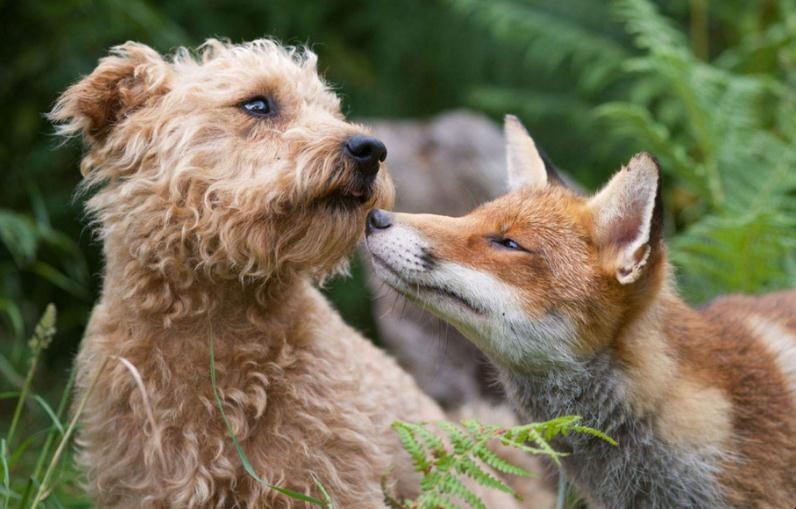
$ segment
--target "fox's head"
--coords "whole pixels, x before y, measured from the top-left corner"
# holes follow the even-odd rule
[[[580,362],[611,343],[621,327],[657,293],[666,275],[665,248],[662,242],[662,217],[658,163],[647,153],[636,154],[595,196],[585,197],[567,188],[540,156],[531,138],[515,116],[505,117],[509,193],[459,218],[419,214],[392,214],[376,209],[368,217],[367,244],[377,271],[389,285],[438,316],[450,322],[495,361],[515,369],[531,370]]]

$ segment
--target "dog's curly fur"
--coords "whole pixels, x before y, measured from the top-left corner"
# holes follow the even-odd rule
[[[92,73],[65,91],[50,114],[61,135],[84,137],[87,150],[81,166],[86,191],[93,193],[86,206],[103,244],[106,263],[101,298],[93,312],[79,356],[76,401],[87,398],[79,439],[79,461],[86,473],[88,489],[100,507],[289,507],[301,505],[246,476],[215,403],[210,380],[209,345],[214,340],[218,385],[226,415],[258,474],[272,483],[318,495],[312,476],[320,480],[340,508],[383,507],[380,481],[385,474],[396,480],[397,494],[410,497],[418,487],[409,460],[389,426],[394,419],[420,420],[441,419],[442,412],[392,360],[344,323],[311,283],[340,270],[363,230],[367,209],[392,204],[392,184],[382,170],[364,201],[353,205],[343,197],[357,184],[351,162],[341,152],[346,140],[364,129],[343,120],[338,99],[317,75],[315,54],[263,40],[237,45],[210,39],[195,53],[180,48],[170,59],[141,44],[130,43],[114,48]],[[256,119],[240,109],[241,102],[259,96],[272,98],[274,115]],[[140,372],[144,392],[127,366]],[[513,506],[503,498],[494,507]]]

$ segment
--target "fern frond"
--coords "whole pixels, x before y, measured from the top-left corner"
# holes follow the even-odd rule
[[[437,424],[439,428],[446,432],[448,438],[453,445],[455,453],[462,454],[473,449],[474,443],[463,431],[454,424],[444,421],[439,421]]]
[[[606,434],[596,429],[587,426],[577,425],[573,425],[571,429],[574,432],[593,436],[614,446],[618,446],[618,443],[612,438]]]
[[[506,428],[494,425],[485,425],[474,420],[464,420],[459,425],[444,421],[417,424],[398,422],[392,424],[402,442],[412,457],[416,468],[422,475],[420,486],[421,495],[416,499],[404,502],[403,508],[418,508],[457,507],[456,500],[463,501],[473,508],[480,509],[484,507],[483,502],[461,479],[465,477],[486,488],[502,491],[516,497],[517,493],[506,483],[497,476],[495,472],[519,476],[530,476],[529,472],[500,457],[496,452],[489,449],[487,445],[497,443],[533,454],[546,455],[558,464],[562,453],[555,451],[549,442],[557,437],[576,433],[587,434],[615,445],[614,441],[599,431],[580,424],[580,418],[567,416],[544,422]],[[432,426],[444,435],[444,441],[432,430]],[[534,443],[535,447],[527,446],[528,442]],[[421,441],[416,436],[426,436]]]
[[[474,452],[478,458],[493,469],[506,474],[523,477],[532,477],[532,473],[505,460],[496,454],[496,453],[485,446],[479,446],[475,448]]]
[[[558,465],[560,466],[559,454],[552,447],[543,435],[544,431],[541,433],[534,427],[529,426],[527,429],[527,435],[524,441],[529,441],[535,444],[545,454]]]
[[[414,433],[423,440],[427,449],[435,456],[439,457],[445,453],[445,447],[443,441],[436,435],[421,425],[413,424],[409,424]]]
[[[687,181],[691,189],[701,189],[704,185],[700,170],[695,167],[698,163],[691,158],[683,146],[674,142],[674,138],[669,128],[665,125],[655,120],[647,107],[638,104],[623,102],[611,102],[598,107],[596,111],[597,116],[609,122],[616,134],[634,139],[640,147],[644,147],[655,154],[662,163],[664,171],[670,172]]]
[[[408,505],[403,503],[394,497],[394,493],[388,485],[388,476],[385,474],[380,480],[380,484],[382,492],[383,497],[382,498],[386,506],[390,509],[407,509]]]
[[[773,218],[771,213],[758,212],[753,214],[722,216],[710,215],[693,225],[672,241],[672,259],[676,265],[689,268],[681,277],[684,287],[699,300],[706,300],[715,294],[715,287],[749,293],[776,289],[794,276],[793,266],[788,264],[796,250],[793,232],[796,228],[793,217]],[[713,287],[707,287],[702,283],[706,280],[714,281]]]
[[[399,421],[395,421],[392,425],[393,429],[397,432],[401,444],[411,457],[417,471],[424,471],[429,468],[430,464],[426,459],[425,451],[421,443],[416,440],[414,433],[414,425],[412,424]]]
[[[456,471],[474,480],[482,486],[512,494],[515,492],[502,481],[493,475],[487,472],[472,459],[468,457],[465,457],[456,464]]]
[[[625,24],[628,32],[635,36],[637,46],[644,49],[656,51],[662,50],[678,52],[687,52],[688,42],[682,32],[660,14],[657,6],[647,0],[615,0],[614,5],[616,11]]]
[[[716,294],[736,291],[753,292],[781,287],[796,279],[792,261],[796,256],[796,227],[793,220],[796,206],[796,104],[786,84],[776,80],[775,75],[746,75],[700,61],[692,55],[684,38],[649,0],[616,0],[616,10],[644,53],[626,67],[639,75],[632,89],[645,88],[652,93],[632,96],[629,101],[605,105],[598,111],[613,127],[615,132],[654,150],[659,156],[665,170],[684,186],[694,203],[680,211],[681,231],[670,243],[672,260],[680,268],[683,285],[692,300],[702,301]]]
[[[448,0],[459,13],[470,15],[490,30],[498,39],[518,45],[524,50],[526,63],[543,66],[552,71],[566,64],[578,73],[580,79],[576,85],[586,90],[595,90],[606,86],[617,77],[623,61],[630,55],[618,42],[607,36],[587,28],[583,24],[561,15],[556,15],[537,6],[506,0],[493,0],[487,3],[474,0]]]
[[[485,504],[481,498],[479,497],[468,488],[454,475],[447,475],[443,484],[443,491],[461,500],[466,501],[468,505],[474,509],[487,509]]]

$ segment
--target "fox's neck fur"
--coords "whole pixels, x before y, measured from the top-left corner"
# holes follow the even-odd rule
[[[668,340],[662,326],[665,320],[674,319],[667,311],[673,307],[690,314],[689,319],[699,316],[664,287],[658,298],[651,301],[647,308],[607,346],[577,365],[522,373],[501,367],[501,377],[508,394],[524,417],[531,420],[546,420],[565,415],[583,416],[584,423],[606,433],[618,442],[618,448],[589,435],[572,435],[556,444],[571,455],[562,459],[566,474],[586,494],[592,497],[592,506],[607,508],[717,508],[729,506],[721,496],[717,476],[723,453],[721,448],[713,447],[690,448],[673,446],[662,437],[653,401],[657,398],[657,394],[645,394],[650,400],[650,407],[643,411],[633,399],[634,388],[628,376],[626,358],[628,348],[658,349],[662,356],[668,345],[650,343]],[[650,384],[663,383],[656,389],[663,392],[671,380],[649,380]],[[685,340],[698,342],[701,338],[693,337]],[[642,356],[650,353],[628,352]]]

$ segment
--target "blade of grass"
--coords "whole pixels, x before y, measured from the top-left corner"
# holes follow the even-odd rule
[[[276,491],[294,499],[308,502],[323,508],[331,509],[324,501],[287,488],[276,486],[271,484],[259,477],[250,462],[245,452],[240,444],[224,411],[222,401],[217,387],[215,363],[214,344],[214,339],[212,335],[210,338],[210,375],[212,388],[215,400],[226,428],[228,435],[232,441],[239,457],[247,474],[258,482]]]
[[[323,497],[324,501],[324,507],[331,509],[333,508],[333,502],[328,492],[325,487],[317,477],[313,473],[312,475],[313,481],[318,489],[321,493]]]
[[[14,339],[21,339],[24,334],[24,321],[22,317],[22,314],[17,304],[11,300],[6,298],[0,298],[0,312],[6,316],[14,334]]]
[[[4,492],[3,495],[3,507],[7,509],[11,492],[10,485],[10,476],[7,458],[7,443],[6,439],[0,439],[0,466],[2,466],[2,479]]]
[[[37,395],[32,395],[33,399],[40,405],[50,418],[55,426],[62,436],[64,431],[61,423],[58,418],[49,405],[41,396]]]
[[[89,295],[88,290],[78,283],[73,280],[51,265],[41,261],[36,261],[30,265],[29,269],[54,285],[68,292],[79,299],[87,299]]]
[[[50,479],[75,429],[89,398],[107,365],[111,357],[106,357],[98,369],[92,381],[87,390],[83,395],[73,416],[55,451],[45,472],[39,487],[29,509],[36,509],[46,496]]]
[[[51,448],[56,437],[55,430],[50,430],[47,436],[37,459],[37,462],[25,488],[20,505],[21,509],[27,507],[27,503],[34,487],[40,485],[40,476],[46,460],[49,456]],[[67,404],[70,398],[75,379],[76,370],[74,364],[73,365],[59,403],[56,415],[56,419],[59,423],[66,410]],[[64,434],[63,427],[59,430],[61,437]]]
[[[12,499],[16,499],[20,498],[20,495],[4,487],[0,486],[0,496],[1,494],[4,498],[6,497]]]
[[[17,463],[24,455],[29,448],[53,428],[53,426],[48,426],[47,428],[40,430],[25,437],[24,439],[20,440],[18,444],[7,458],[9,469],[13,471]]]

